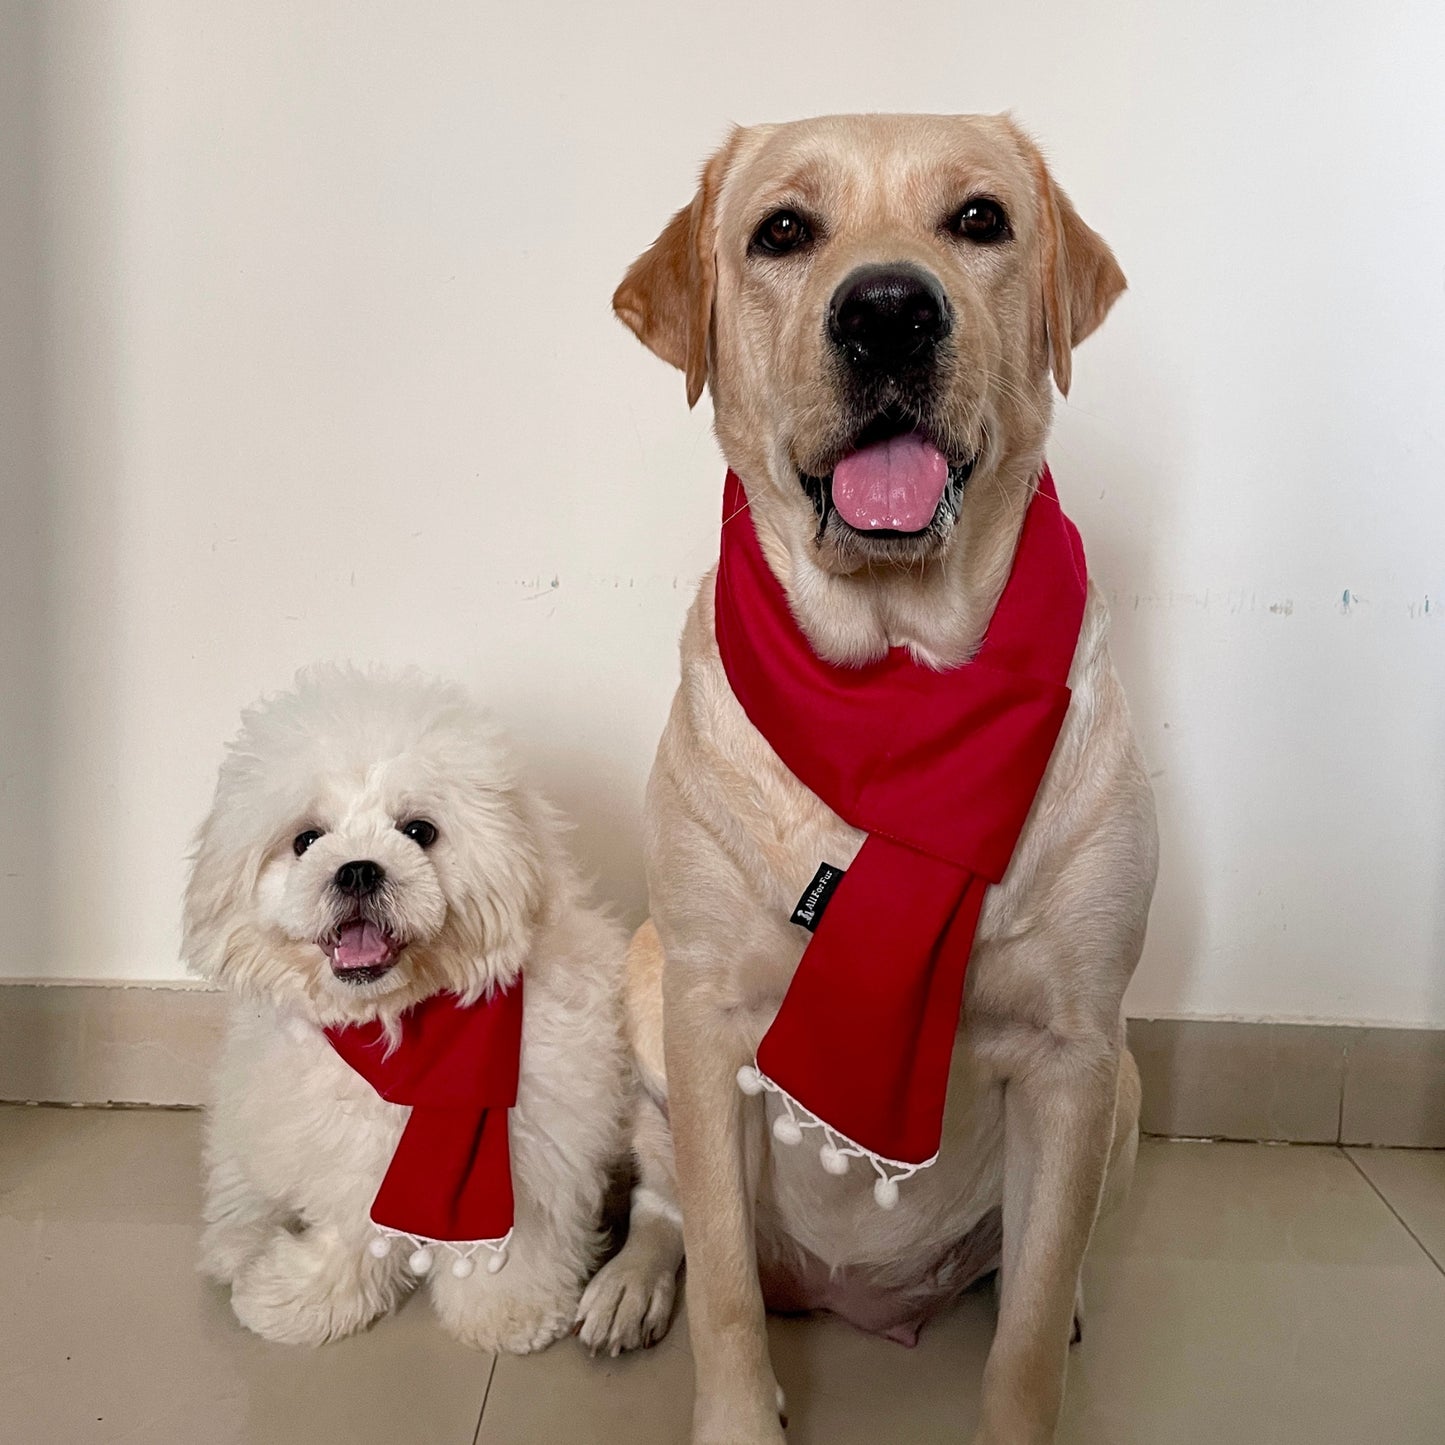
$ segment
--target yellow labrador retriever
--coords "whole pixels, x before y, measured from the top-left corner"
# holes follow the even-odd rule
[[[997,1332],[984,1375],[979,1441],[1020,1445],[1054,1439],[1086,1245],[1098,1213],[1128,1183],[1136,1145],[1139,1079],[1124,1042],[1121,999],[1140,952],[1156,870],[1153,802],[1108,650],[1106,605],[1091,587],[1069,679],[1073,700],[1006,877],[988,893],[970,965],[938,1162],[908,1181],[891,1213],[876,1207],[870,1172],[824,1173],[813,1150],[774,1148],[766,1122],[775,1097],[745,1097],[736,1082],[777,1011],[809,936],[789,914],[822,858],[848,864],[864,840],[785,769],[733,697],[718,654],[711,575],[694,600],[681,645],[682,676],[648,789],[647,862],[653,920],[635,938],[630,961],[631,1030],[645,1089],[636,1138],[641,1173],[630,1243],[593,1284],[583,1308],[583,1338],[616,1351],[664,1330],[685,1239],[698,1445],[757,1445],[782,1439],[764,1310],[829,1308],[869,1329],[909,1341],[924,1319],[989,1270],[1001,1270]],[[1099,325],[1126,283],[1110,251],[1053,181],[1037,149],[1008,118],[872,115],[738,129],[706,166],[698,193],[631,269],[613,299],[617,313],[656,354],[685,372],[689,402],[710,386],[722,450],[743,483],[764,554],[813,650],[833,663],[859,664],[900,646],[932,668],[954,668],[974,655],[1002,589],[1043,459],[1055,385],[1068,391],[1073,348]],[[948,481],[932,512],[873,529],[847,523],[828,492],[834,466],[864,445],[915,432],[948,458]]]

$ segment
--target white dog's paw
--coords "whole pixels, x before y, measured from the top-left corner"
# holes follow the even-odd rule
[[[431,1286],[434,1309],[446,1332],[463,1344],[482,1351],[524,1354],[542,1350],[574,1329],[578,1290],[543,1283],[520,1272],[511,1280],[507,1278],[515,1264],[493,1276],[482,1271],[460,1282],[445,1272],[434,1277]]]
[[[218,1283],[229,1284],[270,1245],[280,1228],[294,1223],[272,1198],[254,1188],[240,1169],[227,1158],[211,1163],[207,1177],[203,1227],[196,1266],[202,1275]]]
[[[627,1350],[651,1346],[665,1335],[670,1324],[676,1295],[676,1264],[670,1259],[662,1261],[636,1253],[630,1256],[626,1249],[606,1264],[585,1288],[577,1313],[580,1339],[593,1355],[605,1352],[614,1357]]]
[[[388,1270],[361,1250],[323,1241],[311,1235],[298,1237],[283,1232],[262,1254],[240,1269],[232,1285],[232,1308],[239,1322],[263,1338],[278,1343],[316,1346],[355,1333],[392,1309],[406,1288],[395,1270]]]
[[[206,1278],[220,1284],[230,1285],[247,1265],[263,1251],[272,1231],[250,1226],[236,1227],[223,1222],[208,1225],[202,1233],[197,1261],[197,1270]]]

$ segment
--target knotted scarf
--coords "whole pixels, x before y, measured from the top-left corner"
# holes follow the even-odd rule
[[[433,1246],[445,1246],[455,1257],[451,1271],[461,1279],[472,1273],[479,1250],[490,1250],[489,1270],[501,1269],[512,1227],[514,1205],[509,1152],[508,1112],[517,1099],[523,1008],[522,978],[471,1005],[450,994],[433,995],[400,1016],[400,1042],[392,1048],[380,1021],[325,1030],[335,1052],[386,1101],[412,1109],[370,1211],[381,1234],[371,1245],[373,1255],[384,1257],[394,1236],[409,1239],[415,1247],[409,1262],[418,1275],[431,1268]]]
[[[864,666],[838,666],[818,657],[792,614],[783,588],[765,560],[739,479],[729,472],[715,597],[716,641],[732,689],[748,717],[789,770],[843,820],[868,836],[846,871],[825,863],[792,917],[815,926],[780,1009],[738,1084],[751,1095],[767,1089],[783,1099],[772,1132],[783,1143],[798,1143],[805,1127],[822,1130],[821,1163],[832,1174],[846,1173],[850,1156],[867,1159],[876,1172],[875,1198],[886,1209],[898,1201],[897,1182],[934,1162],[940,1145],[950,1063],[961,1014],[966,970],[986,889],[1003,878],[1055,745],[1069,702],[1068,676],[1082,623],[1086,591],[1085,559],[1077,530],[1063,513],[1046,467],[1028,506],[1008,579],[974,658],[945,672],[928,668],[901,647]]]

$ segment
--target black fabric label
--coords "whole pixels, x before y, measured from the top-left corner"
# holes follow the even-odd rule
[[[791,921],[811,931],[815,930],[835,890],[844,877],[847,870],[824,862],[819,867],[812,880],[792,912]]]

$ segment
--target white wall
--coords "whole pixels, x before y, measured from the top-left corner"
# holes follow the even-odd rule
[[[720,467],[705,409],[686,414],[681,383],[608,316],[611,287],[674,207],[728,123],[843,109],[1012,109],[1045,140],[1059,175],[1123,259],[1133,290],[1082,354],[1052,449],[1053,467],[1116,609],[1116,645],[1162,805],[1165,860],[1149,947],[1130,1001],[1135,1012],[1445,1024],[1445,504],[1440,449],[1445,372],[1445,101],[1438,80],[1445,14],[1425,4],[872,3],[584,4],[97,3],[0,10],[0,293],[4,643],[0,970],[11,976],[173,978],[183,854],[238,708],[315,656],[418,661],[473,682],[515,728],[540,778],[573,813],[605,891],[637,916],[639,795],[676,673],[674,640],[694,582],[712,558]]]

